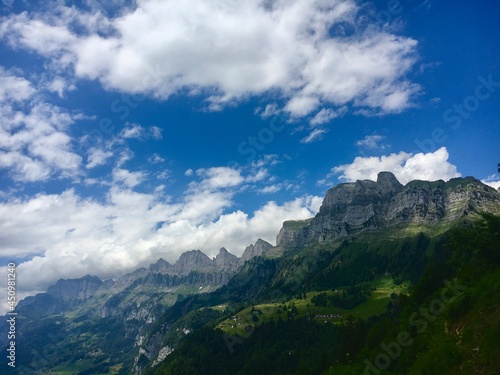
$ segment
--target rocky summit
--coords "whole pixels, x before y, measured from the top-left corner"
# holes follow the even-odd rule
[[[465,216],[477,214],[482,211],[497,213],[500,205],[500,193],[473,177],[455,178],[447,182],[440,180],[432,182],[415,180],[403,186],[391,172],[380,172],[376,181],[361,180],[351,183],[343,183],[328,190],[318,214],[310,220],[294,221],[285,222],[277,237],[277,246],[288,247],[296,247],[310,245],[318,242],[331,241],[364,231],[415,225],[422,226],[450,224]]]
[[[274,247],[269,243],[259,238],[255,244],[253,245],[249,245],[244,251],[240,259],[240,263],[243,264],[250,259],[257,256],[261,256],[265,254]]]

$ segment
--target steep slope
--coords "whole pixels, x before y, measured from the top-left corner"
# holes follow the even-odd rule
[[[451,224],[466,216],[475,215],[482,211],[498,213],[500,204],[500,194],[494,189],[471,177],[450,179],[447,183],[441,180],[432,182],[422,181],[413,181],[404,186],[400,184],[391,172],[380,172],[376,182],[367,180],[341,184],[328,190],[319,212],[313,219],[307,221],[285,222],[277,237],[277,246],[288,247],[296,247],[305,246],[320,242],[329,241],[366,231],[389,229],[418,227],[436,231],[448,229]]]
[[[446,244],[431,256],[409,294],[394,285],[377,291],[369,310],[358,307],[338,309],[338,302],[356,302],[348,295],[363,285],[320,293],[315,292],[301,293],[292,299],[246,306],[237,313],[228,312],[226,320],[214,319],[203,327],[186,336],[173,352],[146,370],[146,374],[163,375],[181,375],[198,373],[203,367],[203,373],[209,375],[249,375],[257,373],[264,375],[288,374],[297,375],[411,374],[416,375],[432,374],[455,375],[477,374],[494,375],[500,372],[498,335],[500,331],[500,247],[500,216],[484,215],[483,219],[467,227],[458,227],[450,232]],[[377,302],[382,308],[373,315]],[[372,290],[377,283],[366,284]],[[422,250],[429,247],[421,242]],[[337,314],[327,314],[328,309]]]

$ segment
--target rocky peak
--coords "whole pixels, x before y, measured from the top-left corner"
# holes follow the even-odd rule
[[[208,270],[212,269],[214,265],[212,260],[205,254],[199,250],[191,250],[193,251],[188,251],[182,254],[173,267],[174,272],[179,275],[186,275],[193,271],[201,271]]]
[[[250,259],[254,257],[263,255],[271,249],[274,247],[269,243],[259,238],[256,242],[256,243],[252,245],[252,244],[247,247],[244,251],[240,259],[240,264],[243,264]]]
[[[223,271],[236,271],[237,268],[239,263],[239,258],[234,255],[230,253],[223,246],[215,258],[215,264],[218,270]]]
[[[404,187],[397,179],[393,173],[389,172],[380,172],[377,177],[377,189],[380,193],[385,194],[391,194],[396,193],[403,189]]]
[[[172,265],[168,262],[162,258],[161,258],[155,263],[150,265],[149,267],[149,271],[153,273],[157,273],[166,274],[172,269]]]

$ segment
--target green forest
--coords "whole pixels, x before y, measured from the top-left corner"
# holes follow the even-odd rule
[[[294,302],[295,313],[282,314],[263,319],[261,310],[254,308],[251,314],[256,324],[247,326],[247,330],[231,336],[217,326],[226,316],[207,321],[203,327],[186,336],[162,364],[148,370],[147,374],[196,374],[202,368],[204,374],[327,374],[499,374],[500,334],[500,217],[484,213],[476,225],[464,225],[448,232],[435,244],[422,234],[404,245],[402,256],[407,252],[424,250],[426,254],[424,265],[418,277],[414,274],[418,267],[399,273],[399,277],[416,278],[407,292],[392,293],[383,312],[364,318],[349,314],[338,321],[322,321],[300,313]],[[341,293],[316,293],[310,300],[309,309],[331,306],[351,311],[365,301],[370,290],[364,276],[366,268],[356,267],[344,268],[342,283],[352,279],[351,285],[346,285]],[[321,291],[326,285],[328,270],[322,269],[310,277],[304,285],[315,285]],[[306,290],[299,290],[296,301],[307,298]],[[387,269],[387,264],[373,266]],[[416,257],[416,266],[423,260]],[[378,258],[379,263],[389,259]]]

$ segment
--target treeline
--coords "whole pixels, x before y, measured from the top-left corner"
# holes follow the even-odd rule
[[[207,327],[191,334],[167,359],[159,368],[151,370],[148,374],[162,374],[189,375],[201,373],[218,375],[231,374],[247,375],[262,374],[320,374],[327,370],[333,359],[346,364],[350,356],[361,351],[367,332],[366,324],[360,320],[350,319],[345,325],[339,326],[330,323],[324,324],[302,318],[297,319],[271,321],[256,327],[246,339],[228,339],[224,332]]]

